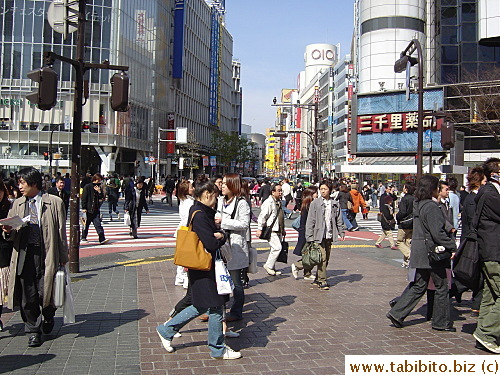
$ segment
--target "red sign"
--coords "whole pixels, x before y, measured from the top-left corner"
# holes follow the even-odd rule
[[[167,154],[174,154],[175,152],[175,131],[173,131],[175,128],[175,117],[174,113],[167,113],[167,129],[170,131],[167,131],[167,135],[166,140],[167,138],[168,142],[166,142],[166,150]]]
[[[398,131],[417,131],[418,123],[418,112],[411,112],[407,113],[400,113],[382,114],[357,116],[357,133],[374,133]],[[440,130],[444,119],[440,118],[436,121],[433,116],[426,116],[423,120],[423,128],[430,128],[434,130]]]

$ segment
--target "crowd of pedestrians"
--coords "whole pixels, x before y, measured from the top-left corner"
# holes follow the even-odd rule
[[[327,273],[333,242],[344,240],[347,231],[354,232],[361,230],[356,217],[360,211],[366,220],[371,209],[379,208],[378,218],[383,232],[374,244],[381,249],[386,238],[392,248],[402,252],[402,267],[408,269],[410,282],[399,298],[393,299],[387,317],[396,328],[403,328],[405,319],[426,293],[428,301],[428,319],[432,321],[432,329],[450,332],[456,331],[450,316],[450,296],[460,299],[467,287],[454,280],[450,270],[457,244],[472,233],[477,235],[481,264],[481,281],[473,291],[472,314],[479,317],[474,337],[479,348],[500,354],[500,277],[500,183],[500,160],[491,158],[479,167],[473,168],[467,177],[467,188],[459,190],[456,178],[443,181],[432,175],[424,175],[416,184],[406,182],[399,197],[393,184],[366,184],[360,189],[358,181],[347,179],[326,179],[312,184],[299,182],[294,184],[286,178],[278,182],[267,179],[250,184],[238,174],[215,175],[211,181],[204,176],[191,180],[167,176],[162,183],[165,196],[159,201],[173,207],[173,197],[177,198],[180,219],[179,228],[191,225],[206,250],[212,254],[212,268],[208,271],[195,270],[177,266],[175,284],[186,288],[186,296],[177,304],[165,323],[156,327],[162,344],[169,353],[174,351],[173,341],[188,322],[198,317],[208,322],[208,344],[211,356],[217,359],[236,359],[242,356],[225,344],[225,338],[239,336],[227,328],[227,324],[244,319],[245,292],[248,282],[252,250],[250,224],[253,219],[257,224],[256,236],[268,242],[270,249],[262,269],[270,276],[281,276],[285,271],[277,266],[280,258],[287,249],[285,220],[297,214],[298,241],[293,253],[302,258],[290,265],[292,276],[297,279],[301,270],[304,278],[322,291],[330,290]],[[42,345],[41,333],[50,333],[54,325],[53,282],[56,269],[67,262],[66,220],[69,204],[70,176],[44,176],[34,168],[26,168],[0,182],[0,219],[14,216],[29,217],[29,224],[15,229],[4,224],[0,244],[0,318],[5,297],[9,295],[9,309],[20,305],[29,347]],[[97,173],[85,175],[81,182],[82,242],[86,240],[91,223],[94,227],[103,246],[107,241],[102,224],[104,202],[108,202],[109,220],[121,219],[120,197],[124,202],[123,213],[128,219],[131,237],[137,238],[143,211],[148,213],[156,186],[153,178],[110,175],[105,177]],[[218,293],[214,262],[222,258],[233,283],[232,298]],[[304,263],[302,257],[313,247],[319,250],[320,259],[316,264]],[[253,214],[252,207],[260,207],[258,217]],[[397,240],[392,236],[397,225]],[[457,238],[460,227],[463,237]]]

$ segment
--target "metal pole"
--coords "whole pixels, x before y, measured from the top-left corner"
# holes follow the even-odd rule
[[[429,174],[432,174],[433,172],[433,167],[432,150],[432,132],[431,135],[430,141],[429,164]]]
[[[51,176],[52,178],[52,149],[53,137],[53,133],[55,129],[55,128],[51,130],[49,142],[49,173]]]
[[[160,138],[161,136],[160,127],[158,127],[158,139],[157,137],[158,145],[158,154],[157,152],[158,158],[158,162],[157,171],[156,176],[157,174],[156,182],[159,183],[160,183],[160,164],[161,166],[160,159],[160,143],[161,145]]]
[[[417,183],[423,175],[423,96],[424,92],[423,87],[423,61],[422,48],[420,43],[417,39],[413,39],[413,42],[417,50],[418,58],[417,56],[418,62],[418,130],[417,157]]]
[[[321,168],[319,164],[318,145],[318,102],[315,102],[314,107],[314,151],[313,158],[314,156],[313,170],[313,176],[317,176],[315,177],[317,178],[319,182],[321,179],[320,174],[320,170]]]
[[[81,150],[81,130],[83,97],[83,76],[85,71],[84,58],[85,15],[86,0],[79,0],[79,7],[77,37],[76,55],[76,59],[78,63],[74,65],[75,69],[74,115],[73,122],[72,147],[71,182],[70,211],[70,231],[69,268],[71,272],[75,273],[79,272],[79,255],[80,233],[79,213],[80,199],[80,172]]]

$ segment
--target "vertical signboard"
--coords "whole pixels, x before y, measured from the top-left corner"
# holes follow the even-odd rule
[[[146,30],[145,26],[146,18],[146,11],[144,10],[136,10],[136,25],[137,23],[136,30],[136,41],[140,43],[145,43],[146,41]]]
[[[215,126],[219,126],[219,103],[220,85],[219,81],[220,73],[220,63],[221,53],[220,49],[221,45],[220,37],[221,29],[220,22],[221,24],[221,15],[217,7],[213,6],[211,10],[211,33],[210,56],[210,78],[209,87],[210,91],[209,112],[209,123]]]
[[[179,79],[183,77],[183,62],[184,40],[184,0],[175,0],[174,23],[174,31],[173,60],[173,64],[172,77]]]
[[[173,131],[175,128],[175,117],[174,113],[170,112],[171,113],[167,113],[167,130],[168,128],[167,135],[166,150],[167,154],[174,154],[175,152],[175,131]]]

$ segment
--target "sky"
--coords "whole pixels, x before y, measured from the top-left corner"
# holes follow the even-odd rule
[[[309,44],[320,43],[341,44],[339,57],[343,58],[350,50],[354,22],[353,13],[354,0],[225,0],[226,11],[225,26],[233,37],[233,58],[241,62],[241,85],[243,89],[243,124],[251,125],[254,133],[265,133],[265,128],[274,127],[276,115],[276,107],[271,106],[273,97],[279,98],[283,88],[296,88],[297,75],[305,69],[304,58],[305,47]]]

